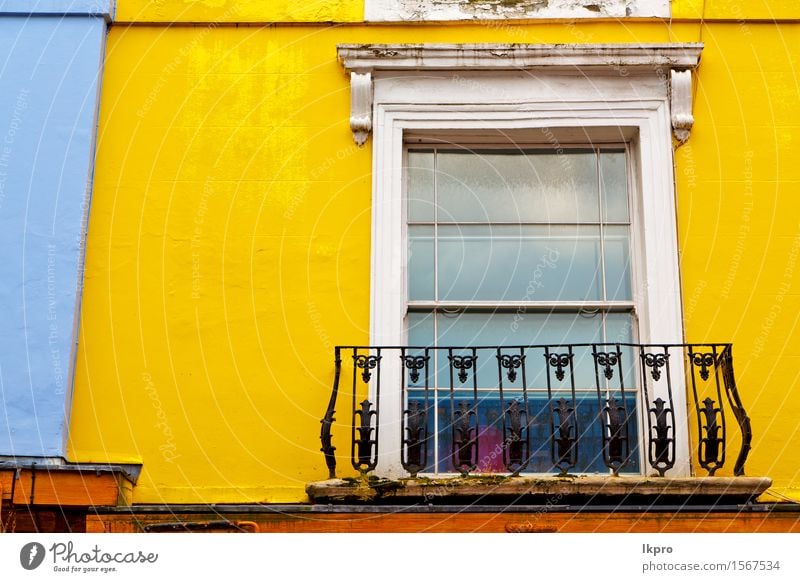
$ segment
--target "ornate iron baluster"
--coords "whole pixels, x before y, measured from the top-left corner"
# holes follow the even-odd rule
[[[574,407],[570,406],[565,398],[560,398],[552,411],[558,416],[558,436],[553,435],[557,453],[554,460],[562,475],[565,475],[570,467],[574,466],[575,447],[576,439],[574,435],[574,426],[573,422],[574,412]]]
[[[691,344],[688,349],[688,357],[691,369],[692,392],[694,399],[699,439],[698,446],[698,462],[711,476],[724,465],[725,457],[726,426],[724,412],[722,408],[722,399],[717,352],[717,345],[709,345],[712,351],[695,352]],[[710,367],[714,372],[714,383],[716,390],[716,400],[708,397],[701,401],[696,380],[696,372],[699,367],[699,377],[705,382],[710,378]],[[719,403],[719,408],[715,408],[715,403]]]
[[[699,409],[705,422],[700,424],[702,424],[704,436],[701,436],[700,456],[698,461],[700,465],[708,471],[710,476],[713,476],[716,470],[722,466],[724,462],[724,440],[719,437],[722,427],[718,425],[717,416],[722,414],[721,408],[715,408],[715,402],[709,397],[703,400],[703,406]]]
[[[602,428],[602,456],[604,464],[613,471],[614,475],[618,475],[620,470],[630,461],[630,448],[628,434],[628,423],[629,419],[625,394],[625,389],[620,346],[616,344],[616,351],[598,351],[598,345],[593,345],[592,350],[594,361],[596,388],[599,410],[599,418]],[[619,403],[608,385],[614,377],[614,366],[619,367],[618,381],[621,403]],[[600,378],[600,371],[602,367],[604,382]]]
[[[424,400],[422,404],[417,400],[409,400],[407,409],[403,411],[402,439],[403,447],[401,455],[401,465],[414,477],[427,466],[428,454],[428,441],[429,437],[427,424],[429,409],[429,385],[428,366],[430,359],[427,347],[424,355],[407,355],[406,348],[402,348],[400,357],[404,368],[409,370],[409,380],[413,383],[417,383],[420,378],[420,370],[425,370]],[[401,382],[402,390],[402,401],[406,402],[407,396],[406,381]]]
[[[404,413],[406,418],[406,438],[403,443],[406,448],[406,456],[404,467],[410,472],[412,477],[415,477],[418,472],[426,467],[427,459],[427,450],[423,451],[427,431],[426,426],[427,414],[426,410],[420,408],[420,403],[415,400],[409,401],[408,408]]]
[[[477,440],[473,437],[477,434],[477,430],[472,427],[472,420],[476,415],[466,402],[461,401],[455,411],[454,434],[453,442],[454,444],[454,460],[455,468],[465,474],[475,469],[477,463],[475,459],[477,455]]]
[[[351,437],[351,462],[354,468],[364,473],[371,471],[377,466],[379,433],[379,419],[381,388],[381,348],[375,348],[376,355],[358,354],[359,348],[353,348],[353,364],[352,401],[354,405],[358,400],[358,370],[362,371],[360,375],[363,382],[367,385],[372,379],[372,370],[375,370],[375,379],[372,386],[375,397],[374,411],[372,402],[367,398],[360,402],[359,408],[354,407],[352,416]]]
[[[502,427],[503,441],[502,446],[503,462],[507,470],[516,475],[527,466],[527,458],[529,447],[528,407],[524,352],[521,347],[518,354],[503,354],[501,348],[497,348],[498,376],[498,385],[502,418]],[[518,379],[517,369],[521,369],[522,379],[523,404],[521,409],[518,399],[514,399],[506,406],[504,387],[504,376],[512,383]]]
[[[670,355],[668,346],[662,346],[663,352],[646,352],[646,348],[655,348],[659,346],[640,346],[641,374],[644,402],[647,411],[648,449],[648,461],[651,467],[657,471],[662,478],[668,470],[674,467],[675,461],[675,440],[674,436],[675,420],[670,368],[668,364]],[[666,400],[660,397],[655,397],[658,388],[657,384],[662,378],[661,367],[666,370]],[[653,392],[651,400],[647,368],[653,381]],[[661,392],[664,393],[664,387],[661,383]]]
[[[572,347],[568,346],[568,353],[551,353],[546,346],[544,356],[547,363],[547,382],[548,400],[550,404],[551,432],[551,457],[554,467],[559,469],[561,475],[567,474],[568,470],[577,464],[577,436],[579,432],[576,413],[576,398],[573,365],[573,356]],[[557,381],[563,381],[565,377],[564,369],[568,367],[570,371],[570,377],[571,403],[562,397],[554,405],[552,384],[550,370],[554,368]]]
[[[358,437],[355,441],[357,451],[357,458],[354,463],[355,468],[362,472],[367,472],[373,470],[377,464],[377,456],[372,454],[377,443],[377,439],[372,438],[373,433],[376,429],[372,427],[372,419],[377,415],[376,411],[371,410],[372,404],[369,400],[365,399],[360,404],[360,409],[354,410],[354,416],[359,416],[359,424],[356,429],[358,433]]]
[[[658,398],[653,402],[654,406],[647,411],[653,416],[654,422],[653,430],[655,434],[651,435],[650,460],[651,465],[658,471],[660,476],[664,476],[665,471],[674,466],[674,439],[669,436],[673,426],[670,420],[674,418],[671,410],[665,407],[665,400]]]
[[[463,356],[453,355],[453,348],[448,348],[448,355],[450,375],[450,389],[451,421],[453,429],[453,461],[456,469],[464,475],[475,469],[478,463],[479,439],[480,430],[477,413],[478,403],[477,380],[477,352],[475,348],[471,348],[471,354]],[[462,385],[468,382],[471,370],[472,382],[472,407],[462,400],[456,410],[454,398],[455,394],[454,370],[458,370],[458,379]]]
[[[720,355],[720,365],[722,369],[723,382],[728,400],[735,418],[739,426],[742,437],[742,441],[740,451],[734,466],[734,476],[744,476],[744,466],[751,447],[752,435],[750,418],[746,413],[737,390],[733,368],[732,345],[726,345]]]
[[[340,347],[335,347],[335,370],[333,388],[324,417],[320,422],[322,426],[320,431],[321,449],[325,458],[326,465],[329,471],[329,478],[332,479],[336,478],[336,463],[335,452],[336,448],[332,444],[332,427],[335,420],[335,408],[338,395],[341,367],[342,362],[340,352]]]
[[[606,402],[604,409],[604,415],[606,419],[606,427],[603,429],[608,431],[608,443],[606,447],[607,465],[617,474],[620,468],[626,464],[628,460],[628,444],[627,425],[628,419],[626,406],[618,404],[613,394]]]

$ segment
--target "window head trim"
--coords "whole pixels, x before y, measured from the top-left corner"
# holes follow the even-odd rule
[[[656,76],[667,85],[672,113],[671,121],[675,137],[681,144],[687,140],[693,123],[692,110],[692,72],[699,64],[703,43],[670,43],[666,44],[466,44],[429,44],[411,45],[365,44],[360,45],[344,44],[337,47],[338,59],[351,77],[351,107],[350,124],[356,143],[361,146],[365,144],[372,129],[374,91],[373,80],[376,74],[409,71],[420,73],[443,71],[488,71],[492,72],[521,71],[551,74],[567,74],[587,77],[609,75],[620,77],[637,76]]]

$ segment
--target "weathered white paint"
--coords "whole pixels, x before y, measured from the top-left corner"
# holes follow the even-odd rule
[[[636,17],[661,17],[666,18],[670,16],[670,0],[365,0],[365,20],[370,21],[470,20],[534,19],[539,18],[613,18]]]
[[[691,71],[687,70],[677,71],[672,69],[671,74],[670,92],[671,98],[671,116],[674,134],[677,140],[682,143],[688,140],[694,121],[692,113],[692,82]]]
[[[373,99],[372,78],[369,72],[365,73],[351,72],[351,106],[350,127],[357,145],[361,146],[365,144],[372,129],[372,103]]]

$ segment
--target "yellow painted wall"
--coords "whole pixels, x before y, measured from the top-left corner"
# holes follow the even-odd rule
[[[116,20],[123,22],[353,22],[362,21],[364,16],[364,0],[122,0],[117,0]],[[800,18],[800,4],[795,0],[672,0],[672,18],[739,19],[777,19]]]
[[[800,25],[763,25],[733,23],[709,25],[703,29],[704,46],[694,109],[695,127],[688,143],[677,151],[677,170],[679,222],[685,316],[689,341],[733,341],[737,381],[753,423],[754,445],[747,468],[749,474],[774,477],[776,492],[800,499],[800,383],[800,201],[796,195],[800,187],[800,126],[796,114],[800,99]]]
[[[364,7],[364,0],[169,0],[117,0],[116,20],[127,22],[334,22],[363,21]]]
[[[744,20],[749,19],[760,19],[771,20],[800,18],[800,4],[795,0],[672,0],[672,18],[695,18]]]
[[[368,341],[371,152],[354,146],[348,127],[349,83],[335,56],[337,42],[656,42],[698,40],[698,23],[603,23],[553,25],[382,27],[350,26],[112,27],[107,49],[70,442],[70,458],[77,461],[142,461],[145,469],[134,494],[134,502],[271,502],[304,500],[304,483],[327,476],[317,435],[333,377],[332,346]],[[754,425],[755,445],[747,472],[774,477],[778,494],[800,496],[800,397],[800,329],[800,224],[796,194],[800,182],[797,67],[800,25],[705,25],[692,138],[677,154],[680,244],[688,340],[734,341],[739,385]],[[349,454],[349,444],[340,436],[338,453]]]

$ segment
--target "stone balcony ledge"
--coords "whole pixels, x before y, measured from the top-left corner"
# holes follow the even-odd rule
[[[637,504],[660,505],[720,503],[733,504],[751,502],[772,485],[771,479],[763,477],[683,477],[678,478],[634,476],[513,476],[478,475],[462,477],[442,478],[426,478],[422,477],[395,480],[372,477],[329,480],[309,483],[305,490],[313,503],[434,503],[531,504]]]

